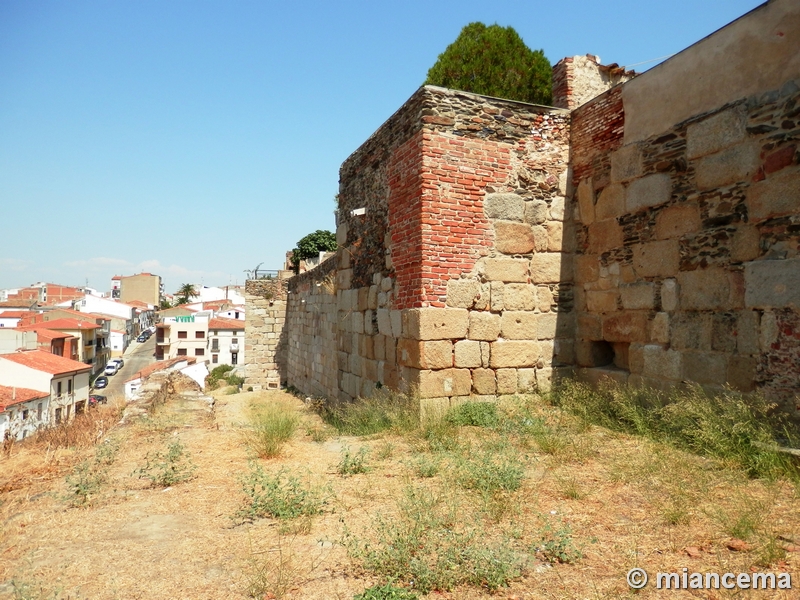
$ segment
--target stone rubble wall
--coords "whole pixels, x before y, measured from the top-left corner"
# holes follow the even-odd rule
[[[726,385],[745,392],[760,389],[795,413],[800,390],[800,257],[800,79],[754,95],[735,99],[714,109],[691,117],[643,140],[624,145],[624,87],[612,90],[573,112],[573,190],[569,207],[576,217],[578,255],[575,262],[576,360],[581,375],[595,380],[601,373],[632,384],[668,388],[687,380],[715,390]]]
[[[288,280],[265,279],[247,280],[245,287],[246,312],[247,316],[245,323],[245,354],[247,358],[245,368],[245,385],[255,390],[270,389],[277,389],[286,382],[287,334],[285,330],[288,288]]]

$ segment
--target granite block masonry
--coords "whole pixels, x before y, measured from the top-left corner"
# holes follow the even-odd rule
[[[564,59],[554,67],[556,109],[428,86],[421,88],[341,166],[337,256],[289,282],[284,322],[259,306],[282,329],[247,338],[256,346],[273,332],[280,341],[253,361],[272,360],[282,380],[309,394],[347,401],[381,389],[416,390],[427,409],[439,411],[471,397],[487,398],[549,387],[554,378],[573,373],[592,382],[606,375],[617,381],[663,388],[691,380],[709,389],[759,390],[799,416],[800,376],[800,69],[790,40],[800,36],[800,6],[789,0],[772,0],[642,75],[603,65],[594,57]],[[724,65],[709,59],[725,55]]]

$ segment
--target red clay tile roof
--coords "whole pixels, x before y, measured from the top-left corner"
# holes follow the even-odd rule
[[[44,392],[27,388],[15,387],[0,385],[0,412],[11,406],[32,400],[46,398],[49,396],[49,392]]]
[[[238,330],[245,330],[245,322],[240,320],[221,318],[212,318],[209,322],[209,330],[229,330],[233,329]]]
[[[137,300],[130,300],[125,303],[127,304],[134,307],[139,308],[143,308],[148,309],[150,305],[144,302]]]
[[[0,355],[0,359],[4,359],[44,372],[52,374],[60,374],[79,371],[90,371],[92,367],[89,365],[40,350],[34,350]]]
[[[25,308],[29,309],[36,304],[36,300],[25,300],[14,299],[3,302],[0,302],[0,308]]]
[[[70,338],[74,337],[71,334],[60,331],[54,330],[50,330],[42,328],[27,327],[25,328],[16,328],[22,331],[35,331],[39,340],[49,340],[65,338]]]
[[[28,311],[24,311],[8,310],[0,313],[0,318],[21,318],[31,313]]]
[[[120,280],[122,276],[116,275],[112,277],[112,280]]]
[[[62,318],[49,321],[40,322],[22,327],[18,328],[23,330],[40,329],[57,329],[61,330],[86,329],[97,329],[101,327],[94,323],[67,318]]]

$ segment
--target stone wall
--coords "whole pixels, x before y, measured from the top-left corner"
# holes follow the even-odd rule
[[[337,319],[335,281],[336,258],[332,257],[313,269],[290,279],[286,310],[286,321],[287,359],[286,380],[292,385],[307,394],[319,397],[334,398],[338,397],[337,374]]]
[[[712,388],[728,385],[742,391],[762,390],[794,413],[800,390],[800,179],[798,147],[800,131],[800,67],[777,86],[752,93],[752,79],[732,87],[727,68],[699,72],[706,88],[721,103],[657,130],[654,123],[664,124],[663,97],[642,97],[641,90],[660,90],[672,67],[666,63],[662,69],[650,71],[576,109],[572,116],[573,187],[569,208],[577,216],[575,276],[575,305],[577,310],[576,359],[581,375],[595,379],[601,372],[626,382],[665,388],[687,380]],[[717,35],[728,41],[733,63],[752,50],[742,45],[735,51],[731,31],[753,32],[751,18],[779,25],[787,2],[773,0],[744,18],[677,56],[687,70],[694,60],[704,65],[708,45],[720,46]],[[693,80],[670,92],[673,103],[690,94],[698,79]],[[787,64],[796,63],[796,53],[785,46]],[[630,107],[634,107],[634,133],[628,132]],[[784,31],[789,32],[797,20],[786,20]],[[685,115],[685,111],[672,107],[667,112]]]
[[[245,353],[247,358],[245,368],[245,386],[252,386],[254,390],[269,389],[276,389],[286,382],[287,336],[285,329],[288,285],[287,280],[258,279],[247,281],[245,287],[246,312],[247,316],[245,323]]]

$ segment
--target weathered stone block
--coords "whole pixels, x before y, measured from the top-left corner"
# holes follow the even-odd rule
[[[510,368],[506,369],[498,369],[496,373],[497,383],[497,394],[513,394],[517,393],[517,369]]]
[[[537,301],[536,294],[536,287],[530,284],[514,283],[509,283],[504,286],[504,310],[509,311],[530,311],[534,309]]]
[[[676,275],[680,264],[679,245],[678,240],[665,240],[633,245],[633,267],[639,277],[664,277]]]
[[[687,129],[687,158],[692,159],[717,152],[725,148],[742,141],[746,138],[746,128],[747,116],[744,104],[718,113],[696,123],[689,125]]]
[[[740,225],[735,231],[730,244],[730,254],[732,262],[745,262],[755,260],[760,255],[760,235],[758,229],[751,225]]]
[[[573,260],[572,255],[568,255],[559,253],[538,253],[533,256],[530,262],[531,281],[536,284],[547,283],[558,283],[564,281],[570,281],[572,277],[572,264]]]
[[[504,289],[506,284],[496,281],[492,281],[490,284],[490,288],[489,309],[494,312],[499,312],[504,310]]]
[[[368,309],[369,301],[369,287],[362,287],[357,290],[358,305],[356,310],[360,311],[364,311]]]
[[[385,352],[385,336],[381,335],[378,335],[374,337],[373,351],[375,360],[384,361],[386,357]]]
[[[574,339],[564,338],[558,338],[554,340],[554,351],[553,364],[570,365],[575,363],[575,343]]]
[[[655,342],[663,344],[668,344],[670,340],[670,326],[668,313],[662,312],[658,312],[651,323],[650,332],[650,339]]]
[[[580,221],[586,225],[593,223],[595,219],[595,196],[593,187],[590,179],[584,179],[579,184],[577,190],[578,205],[580,213]]]
[[[655,284],[646,282],[635,283],[623,285],[619,287],[622,304],[624,309],[635,310],[650,310],[654,308],[655,300]]]
[[[450,368],[437,371],[423,370],[419,372],[419,393],[421,398],[460,396],[469,395],[472,387],[472,379],[469,369],[460,369]]]
[[[377,309],[378,301],[377,302],[378,292],[378,285],[373,285],[369,287],[368,298],[368,308],[373,310]]]
[[[479,281],[474,279],[453,279],[447,282],[447,306],[457,308],[472,308],[481,290],[481,285]]]
[[[758,364],[758,360],[756,356],[740,355],[730,355],[728,359],[726,382],[735,389],[742,392],[751,392],[756,388],[755,380]]]
[[[402,334],[402,311],[398,310],[390,310],[390,317],[392,329],[392,337],[396,338],[400,338]]]
[[[476,311],[469,312],[469,324],[467,337],[472,340],[479,340],[494,341],[499,337],[501,325],[501,319],[500,315],[488,312]]]
[[[375,311],[371,310],[365,310],[364,313],[364,333],[368,335],[372,335],[376,333],[375,328],[375,322],[374,318]]]
[[[525,211],[524,218],[525,222],[534,225],[539,225],[545,222],[548,218],[548,213],[549,211],[547,203],[541,200],[534,200],[526,203],[525,206]]]
[[[678,273],[678,282],[680,286],[680,302],[683,310],[712,310],[728,307],[731,294],[730,282],[728,273],[720,268],[708,268]]]
[[[530,225],[523,223],[518,223],[510,221],[494,221],[495,237],[495,246],[497,250],[505,254],[526,254],[533,251],[535,242],[533,232]]]
[[[358,334],[364,334],[364,317],[363,313],[359,312],[352,312],[351,315],[351,331]]]
[[[713,154],[695,160],[695,179],[698,189],[711,189],[734,183],[747,181],[755,174],[759,167],[760,145],[748,142],[732,146]]]
[[[748,188],[746,202],[748,209],[748,216],[751,221],[758,221],[773,217],[790,214],[796,214],[798,210],[798,198],[800,198],[800,167],[786,168],[762,181],[755,183]]]
[[[759,352],[759,324],[760,316],[758,312],[754,310],[745,310],[738,313],[737,326],[736,330],[737,334],[737,347],[736,349],[739,354],[755,354]]]
[[[643,372],[644,366],[644,350],[645,344],[637,343],[631,343],[628,348],[628,368],[631,373],[640,374]]]
[[[575,279],[576,283],[590,283],[596,281],[599,277],[599,257],[595,255],[577,255],[575,258]]]
[[[677,310],[678,306],[679,290],[676,279],[666,279],[662,281],[661,288],[661,305],[663,310],[668,311],[672,311]]]
[[[586,300],[588,311],[595,313],[603,313],[617,311],[617,305],[618,293],[616,289],[609,290],[591,291],[586,292]]]
[[[644,208],[656,206],[668,202],[672,194],[672,185],[669,175],[659,173],[645,176],[634,180],[629,184],[626,196],[626,212],[634,212]]]
[[[483,366],[482,355],[482,345],[480,341],[466,340],[462,340],[455,343],[454,350],[454,366],[458,368],[477,368]],[[488,363],[488,351],[486,360]]]
[[[491,343],[490,364],[493,368],[522,367],[534,367],[538,361],[540,354],[540,346],[538,342],[534,341],[511,341],[502,340]]]
[[[450,308],[415,308],[404,311],[404,331],[407,338],[419,340],[458,339],[466,337],[469,321],[469,313],[466,309]]]
[[[337,245],[341,247],[345,246],[347,239],[348,227],[346,223],[342,223],[337,226],[336,233],[336,241]]]
[[[772,345],[777,342],[779,332],[777,318],[774,312],[770,310],[764,312],[761,318],[759,333],[759,344],[762,352],[768,352],[772,349]]]
[[[558,322],[561,318],[565,319],[569,317],[561,313],[547,313],[543,314],[538,314],[536,320],[537,324],[536,337],[540,340],[551,340],[556,337],[558,326]]]
[[[529,262],[524,259],[500,258],[487,258],[484,263],[483,267],[485,276],[489,281],[510,282],[528,282]]]
[[[726,381],[727,375],[727,360],[724,354],[704,352],[689,352],[683,353],[683,377],[688,380],[703,384],[723,385]]]
[[[636,144],[624,146],[611,153],[611,182],[621,182],[630,180],[640,176],[642,172],[642,159],[640,146]]]
[[[750,262],[745,265],[745,303],[748,308],[794,307],[800,309],[800,257],[782,260],[765,260]]]
[[[488,194],[484,202],[484,211],[487,217],[491,219],[501,219],[511,221],[522,221],[525,213],[525,201],[519,195],[511,193],[496,193],[494,194]]]
[[[541,312],[547,312],[551,311],[554,303],[554,299],[553,294],[548,286],[537,286],[538,307]]]
[[[392,335],[391,321],[390,316],[390,311],[387,309],[379,309],[375,312],[377,313],[378,329],[379,333],[383,335],[390,336]]]
[[[595,216],[598,221],[609,219],[616,218],[624,214],[626,209],[625,204],[625,199],[626,191],[624,186],[618,183],[614,183],[606,187],[599,195],[595,209]]]
[[[737,326],[737,315],[734,313],[729,313],[717,312],[712,315],[712,341],[711,350],[725,352],[729,354],[736,350]]]
[[[519,393],[531,393],[536,391],[537,382],[536,379],[536,369],[532,368],[524,368],[520,369],[517,369],[517,377],[518,375],[517,388]]]
[[[672,317],[670,341],[672,347],[676,349],[688,349],[709,350],[711,346],[712,328],[711,318],[708,314],[692,312],[680,312]]]
[[[342,290],[346,290],[351,288],[352,269],[339,269],[336,274],[336,285],[337,289]]]
[[[647,335],[647,327],[648,319],[646,313],[637,311],[629,311],[603,317],[603,339],[612,342],[642,342],[646,341]]]
[[[595,254],[601,254],[605,252],[622,246],[623,242],[623,231],[616,219],[606,219],[606,220],[594,222],[589,227],[589,252]]]
[[[495,371],[491,369],[485,369],[481,368],[472,370],[472,389],[477,394],[496,394],[496,384]]]
[[[501,321],[501,336],[506,339],[515,340],[533,340],[537,339],[538,323],[538,315],[532,312],[520,311],[507,311],[502,314]]]
[[[534,238],[534,251],[539,252],[547,251],[549,243],[548,230],[544,225],[535,225],[531,227]]]
[[[558,196],[553,198],[550,204],[549,214],[550,220],[563,221],[565,217],[565,198],[562,196]]]
[[[580,313],[577,319],[577,337],[588,340],[602,340],[602,321],[600,315],[592,314]]]
[[[536,250],[541,251],[561,252],[564,246],[563,235],[563,223],[556,221],[546,223],[545,228],[546,232],[545,239],[545,246],[540,250],[537,237],[537,245]]]
[[[550,366],[536,369],[537,390],[541,393],[546,393],[551,390],[554,370]]]
[[[698,206],[694,205],[678,205],[665,208],[659,212],[656,218],[656,225],[655,230],[657,239],[662,239],[677,238],[686,234],[699,231],[701,227],[701,218]]]
[[[644,376],[659,379],[666,379],[672,381],[678,381],[682,379],[682,357],[681,353],[670,349],[668,350],[660,345],[648,344],[642,347],[643,357],[643,368],[642,372]]]

